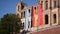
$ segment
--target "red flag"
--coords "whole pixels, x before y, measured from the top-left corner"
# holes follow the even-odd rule
[[[39,3],[37,7],[38,9],[38,25],[43,25],[43,19],[42,8],[40,4]]]
[[[31,24],[33,28],[34,24],[34,20],[33,22],[34,17],[33,19],[34,15],[34,11],[33,13],[34,10],[32,6],[31,18],[32,24]]]

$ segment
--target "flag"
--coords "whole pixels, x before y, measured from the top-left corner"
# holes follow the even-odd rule
[[[29,21],[28,20],[29,14],[28,9],[26,9],[25,14],[25,18],[24,29],[27,30],[29,25],[28,24]]]
[[[40,4],[38,2],[38,7],[37,5],[38,11],[38,26],[41,25],[43,25],[43,17],[42,8]]]
[[[34,7],[34,25],[36,28],[37,24],[36,15],[37,9],[36,11],[36,7]]]
[[[36,24],[36,12],[34,11],[36,11],[32,5],[32,11],[31,15],[32,27],[38,26]]]

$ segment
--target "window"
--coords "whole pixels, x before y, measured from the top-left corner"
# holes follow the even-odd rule
[[[30,10],[29,8],[29,12],[30,14]]]
[[[48,15],[45,15],[45,24],[48,24]]]
[[[23,13],[22,18],[24,18],[24,12],[21,13]]]
[[[58,7],[57,6],[57,2],[58,1],[54,0],[54,8]]]
[[[24,18],[25,16],[25,10],[24,12]]]
[[[54,21],[55,24],[56,22],[56,14],[53,15]]]
[[[45,1],[46,5],[46,9],[48,9],[48,0]]]
[[[22,28],[24,28],[24,21],[22,24]]]
[[[31,28],[32,26],[32,19],[31,21]]]
[[[18,6],[18,11],[20,11],[20,6]]]
[[[43,7],[43,1],[41,1],[41,7]]]
[[[22,20],[23,13],[21,11],[21,18]]]
[[[30,22],[28,20],[28,28],[30,28]]]
[[[24,5],[25,4],[21,3],[21,10],[24,9]]]
[[[23,28],[24,26],[24,21],[23,23]]]

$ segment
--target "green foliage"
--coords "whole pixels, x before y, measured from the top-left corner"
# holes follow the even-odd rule
[[[2,17],[4,18],[1,18],[0,30],[0,34],[12,34],[13,32],[17,32],[16,33],[20,31],[21,28],[22,30],[22,24],[20,18],[19,19],[18,15],[12,14],[7,14]]]

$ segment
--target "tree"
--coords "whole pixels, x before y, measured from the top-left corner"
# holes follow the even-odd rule
[[[2,17],[4,18],[1,18],[1,27],[2,25],[0,33],[1,32],[5,32],[2,34],[10,34],[8,33],[13,34],[14,31],[16,33],[20,31],[21,28],[22,30],[22,24],[20,18],[19,19],[18,15],[12,14],[7,14]]]

